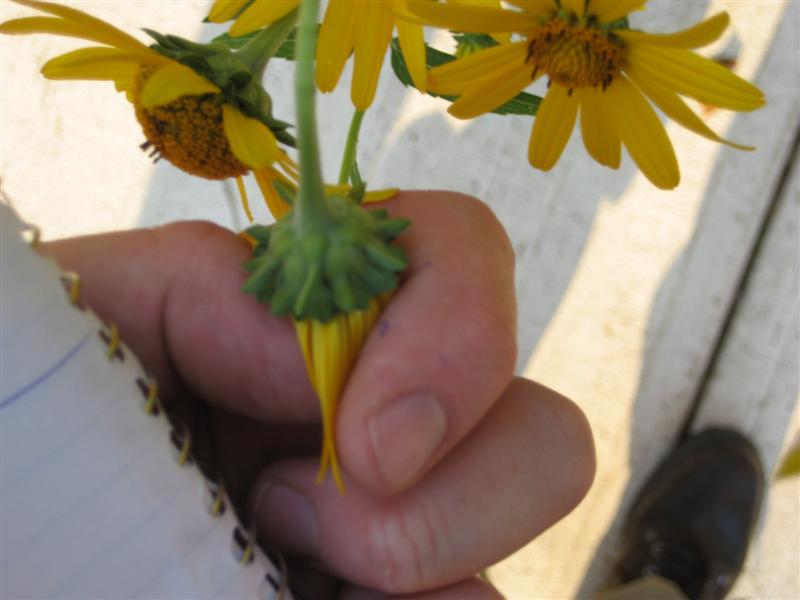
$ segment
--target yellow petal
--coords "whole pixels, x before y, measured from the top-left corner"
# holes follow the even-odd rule
[[[399,193],[399,189],[395,188],[390,188],[386,189],[374,190],[366,192],[362,202],[365,204],[379,202],[390,199]]]
[[[230,35],[235,36],[241,36],[261,28],[280,19],[297,7],[299,0],[271,0],[267,1],[257,1],[252,3],[237,19],[229,31]]]
[[[632,12],[643,9],[647,0],[590,0],[586,13],[596,15],[601,22],[606,23],[618,20]]]
[[[557,7],[554,0],[507,0],[507,3],[518,7],[533,15],[540,16],[544,16],[556,11]]]
[[[214,23],[222,23],[231,20],[240,12],[243,7],[247,5],[249,0],[215,0],[208,15],[207,20]]]
[[[465,32],[475,32],[479,33],[492,32],[502,33],[507,32],[525,33],[540,24],[538,18],[534,15],[529,13],[465,4],[442,4],[425,0],[408,0],[408,10],[429,25]]]
[[[578,109],[577,97],[568,95],[568,89],[554,83],[549,89],[537,113],[529,143],[529,162],[533,167],[546,171],[552,168],[560,157],[573,129]]]
[[[621,146],[620,138],[616,131],[614,122],[607,103],[608,99],[604,91],[593,88],[580,88],[574,90],[580,103],[580,113],[581,129],[584,145],[589,154],[599,163],[613,169],[618,169],[620,164]]]
[[[753,150],[753,147],[733,143],[721,137],[708,127],[688,106],[679,96],[669,89],[657,83],[652,79],[642,76],[637,69],[630,66],[625,73],[637,84],[644,94],[651,100],[669,117],[684,127],[698,134],[711,140],[725,144],[740,150]]]
[[[75,9],[54,3],[31,0],[13,0],[17,3],[58,16],[72,23],[83,35],[77,36],[133,52],[152,52],[142,42],[113,26],[97,18]]]
[[[649,44],[657,46],[690,49],[702,47],[710,44],[720,38],[729,24],[730,18],[726,12],[722,12],[686,30],[670,34],[652,34],[640,31],[626,30],[615,30],[614,34],[630,44]]]
[[[356,14],[361,9],[348,5],[347,1],[337,0],[330,0],[319,33],[316,66],[316,83],[321,92],[330,92],[334,90],[341,75],[345,63],[353,48],[356,24]]]
[[[46,78],[56,80],[98,80],[127,81],[137,73],[140,68],[139,56],[112,48],[104,47],[94,47],[76,50],[56,57],[47,62],[42,68],[41,72]]]
[[[249,201],[243,179],[241,176],[237,176],[235,179],[242,203],[243,209],[247,217],[249,222],[252,223],[254,219],[249,205]]]
[[[761,90],[724,67],[689,50],[640,45],[630,46],[628,61],[644,77],[649,78],[679,94],[689,96],[709,105],[740,111],[752,111],[764,105],[765,101]]]
[[[451,95],[459,95],[479,81],[497,70],[514,63],[518,64],[525,68],[525,59],[527,52],[527,42],[516,42],[509,44],[503,44],[479,51],[430,70],[428,74],[428,89],[440,94]]]
[[[401,50],[410,75],[415,86],[420,92],[425,93],[427,88],[426,61],[426,53],[423,32],[423,28],[419,25],[398,19],[395,24],[397,29]]]
[[[362,203],[373,203],[383,201],[391,198],[400,192],[398,188],[389,188],[387,189],[382,189],[365,192]],[[332,196],[334,195],[345,196],[351,191],[352,186],[345,184],[341,184],[329,185],[327,184],[324,186],[326,195]]]
[[[532,83],[531,74],[526,67],[521,68],[513,63],[495,71],[466,91],[449,107],[448,112],[459,119],[469,119],[490,111],[500,106],[513,98]]]
[[[13,35],[39,33],[60,35],[104,43],[103,39],[87,30],[85,26],[54,17],[26,17],[28,18],[14,19],[0,24],[0,33]],[[135,49],[127,48],[121,49],[130,55],[137,56],[141,64],[165,64],[170,60],[161,56],[145,46]]]
[[[299,180],[299,173],[298,166],[282,149],[280,152],[280,156],[277,162],[292,182],[296,184]]]
[[[270,165],[279,158],[279,152],[274,134],[266,125],[256,119],[245,116],[236,108],[228,104],[223,104],[223,124],[226,137],[236,158],[249,168],[256,169]]]
[[[293,321],[298,340],[312,385],[318,395],[321,407],[323,428],[323,446],[318,483],[323,477],[330,466],[336,484],[340,491],[345,491],[336,453],[336,418],[338,406],[347,379],[368,336],[380,313],[380,305],[378,299],[372,299],[367,309],[339,315],[324,323],[315,320]]]
[[[607,105],[611,111],[614,123],[621,139],[631,156],[646,177],[657,187],[663,189],[674,189],[680,181],[679,170],[673,147],[660,120],[645,98],[633,84],[623,77],[619,77],[607,88],[608,100]]]
[[[173,63],[158,69],[146,82],[142,90],[140,102],[145,109],[149,109],[166,104],[183,96],[192,95],[202,95],[212,93],[219,93],[220,89],[215,85],[189,68],[177,63]]]
[[[561,0],[561,5],[563,9],[570,11],[575,14],[581,17],[584,13],[584,0]]]
[[[351,99],[356,109],[365,110],[370,106],[373,100],[384,59],[391,39],[394,22],[394,16],[390,9],[391,5],[373,1],[365,3],[358,10],[361,20],[359,27],[355,32],[354,65],[351,93]]]
[[[255,170],[254,173],[256,180],[266,204],[273,217],[277,221],[291,210],[291,206],[278,194],[272,181],[279,180],[293,188],[292,184],[272,167],[263,167],[265,168]]]
[[[502,8],[500,0],[447,0],[452,4],[458,3],[489,7],[492,8]],[[501,43],[509,43],[511,40],[511,33],[500,33],[492,32],[488,34]],[[552,7],[553,3],[552,0],[542,0]]]

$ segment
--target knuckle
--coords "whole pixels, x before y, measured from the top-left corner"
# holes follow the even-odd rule
[[[442,523],[442,516],[436,516],[435,512],[418,505],[413,508],[397,508],[381,514],[374,519],[370,525],[369,546],[366,550],[369,560],[374,566],[377,577],[376,585],[386,591],[393,593],[403,593],[429,587],[440,580],[448,563],[447,557],[449,553]]]

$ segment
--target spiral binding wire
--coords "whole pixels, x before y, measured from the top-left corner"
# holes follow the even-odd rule
[[[190,428],[180,421],[170,417],[170,440],[175,460],[181,466],[196,465],[205,482],[207,509],[211,518],[217,518],[224,514],[227,506],[227,495],[222,478],[208,465],[196,463],[192,451],[192,440]],[[232,532],[231,547],[233,558],[242,565],[250,564],[254,561],[257,544],[256,536],[253,530],[236,526]],[[143,398],[143,413],[153,417],[168,416],[159,398],[157,381],[150,375],[136,378],[135,383]],[[280,573],[279,581],[269,571],[265,575],[261,585],[268,587],[278,599],[284,598],[288,591],[287,580],[287,567],[282,555],[273,551],[264,553]],[[125,351],[123,347],[118,326],[105,320],[97,334],[105,346],[107,358],[112,361],[117,360],[121,362],[125,360]],[[81,298],[81,281],[76,273],[66,272],[61,275],[61,281],[71,305],[82,312],[88,308]],[[39,229],[30,226],[31,236],[27,243],[34,248],[39,241]]]

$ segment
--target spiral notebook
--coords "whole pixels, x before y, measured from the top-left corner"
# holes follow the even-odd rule
[[[279,561],[267,556],[237,519],[220,482],[193,461],[189,438],[164,412],[158,399],[156,383],[147,377],[134,355],[118,338],[115,326],[100,322],[80,300],[76,280],[60,272],[55,263],[36,254],[23,237],[26,228],[8,206],[0,205],[1,234],[0,261],[0,532],[0,598],[291,598]]]

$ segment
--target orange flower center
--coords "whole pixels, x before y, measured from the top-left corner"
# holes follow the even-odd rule
[[[555,18],[534,30],[529,36],[529,47],[526,62],[533,66],[533,76],[540,72],[547,74],[551,80],[570,89],[581,87],[601,87],[605,89],[619,73],[623,65],[625,48],[622,44],[599,29],[590,25],[575,25],[560,17]]]
[[[149,143],[142,148],[153,146],[158,154],[179,168],[193,175],[211,179],[221,179],[243,175],[249,171],[233,154],[223,128],[222,108],[215,95],[185,96],[163,105],[150,109],[143,108],[140,102],[141,92],[146,82],[155,71],[156,67],[146,66],[140,69],[133,92],[133,101],[137,118]]]

